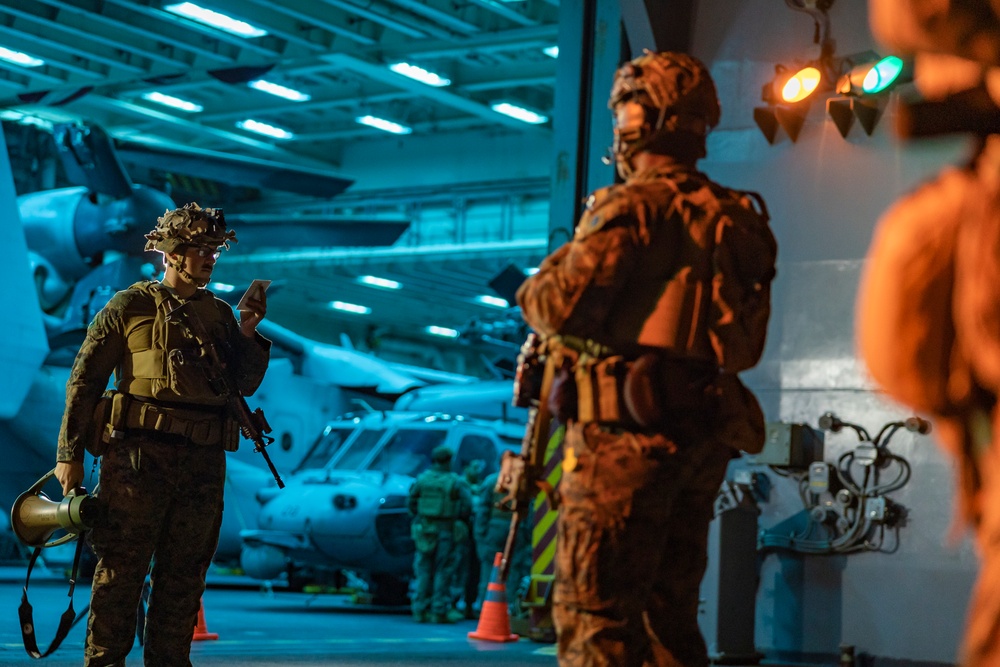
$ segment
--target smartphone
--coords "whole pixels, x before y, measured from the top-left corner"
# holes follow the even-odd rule
[[[250,299],[262,300],[267,289],[272,282],[269,280],[254,279],[236,306],[236,310],[249,310],[247,303]]]

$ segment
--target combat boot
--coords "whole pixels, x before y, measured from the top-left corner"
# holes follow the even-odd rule
[[[426,623],[431,620],[431,616],[429,612],[425,611],[419,612],[413,612],[413,618],[415,622],[420,623]]]

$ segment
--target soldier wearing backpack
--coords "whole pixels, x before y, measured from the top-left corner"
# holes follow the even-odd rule
[[[704,64],[682,53],[647,53],[617,70],[609,104],[615,119],[614,154],[624,183],[593,192],[572,240],[550,255],[518,291],[518,300],[526,322],[545,338],[546,361],[559,369],[551,395],[553,410],[566,425],[553,606],[560,665],[708,665],[707,649],[697,624],[698,593],[707,558],[707,535],[715,498],[728,463],[737,450],[759,451],[765,438],[761,408],[735,374],[756,364],[763,350],[776,252],[762,200],[758,196],[723,188],[694,168],[706,154],[706,133],[720,121],[720,110],[713,82]]]
[[[411,525],[411,533],[415,543],[414,573],[416,581],[411,607],[416,622],[453,623],[465,616],[452,609],[450,587],[463,550],[458,545],[469,539],[468,523],[472,508],[471,493],[465,480],[459,475],[451,471],[452,452],[447,446],[439,446],[431,452],[432,466],[420,475],[411,488],[409,496],[409,509],[414,518]]]

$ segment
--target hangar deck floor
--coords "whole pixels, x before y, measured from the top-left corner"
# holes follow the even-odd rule
[[[342,667],[383,667],[411,665],[478,667],[512,665],[556,665],[554,646],[525,640],[507,644],[471,641],[465,636],[478,625],[473,620],[450,625],[414,624],[407,609],[355,605],[346,595],[318,595],[217,586],[211,584],[203,599],[207,629],[220,637],[216,640],[194,642],[191,659],[197,667],[323,665]],[[75,626],[59,649],[44,661],[34,661],[24,650],[18,625],[17,608],[20,602],[23,570],[3,567],[10,572],[0,572],[0,667],[33,664],[45,667],[77,667],[81,664],[85,621]],[[58,619],[67,606],[67,582],[58,578],[33,577],[28,594],[33,607],[39,645],[43,650],[54,635]],[[78,612],[88,604],[90,586],[82,581],[73,599]],[[129,665],[142,665],[141,647],[136,646],[129,657]]]

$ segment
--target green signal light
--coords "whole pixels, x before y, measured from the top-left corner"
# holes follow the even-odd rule
[[[897,79],[903,68],[903,62],[901,58],[894,56],[888,56],[875,63],[865,76],[862,85],[863,92],[867,94],[874,94],[882,91],[892,84]]]

